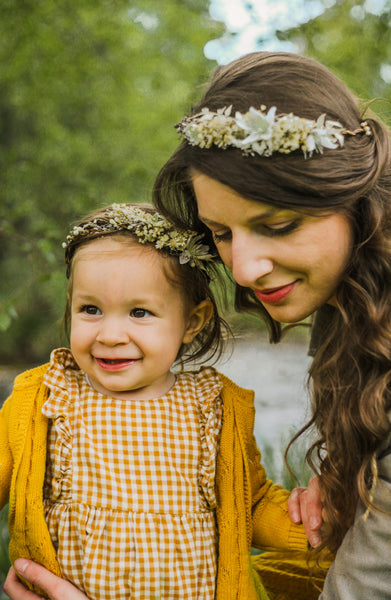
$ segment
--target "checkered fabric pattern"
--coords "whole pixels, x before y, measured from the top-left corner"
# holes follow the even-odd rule
[[[215,522],[214,480],[216,457],[221,420],[220,379],[214,369],[206,368],[197,373],[180,374],[173,388],[163,397],[146,401],[127,401],[110,398],[92,389],[74,363],[69,351],[61,349],[53,352],[46,382],[52,392],[42,411],[50,420],[48,443],[48,458],[44,493],[46,518],[63,574],[85,592],[91,600],[151,600],[155,598],[213,600],[215,592],[217,536]]]

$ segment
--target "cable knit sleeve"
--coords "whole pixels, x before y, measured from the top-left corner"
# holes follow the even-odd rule
[[[306,550],[308,545],[303,526],[292,524],[288,513],[287,502],[290,493],[279,485],[274,484],[268,479],[261,461],[261,454],[257,446],[254,435],[254,420],[255,416],[254,393],[239,387],[227,378],[223,376],[226,403],[230,399],[235,416],[235,426],[241,445],[245,471],[249,481],[249,491],[245,488],[244,492],[247,497],[246,503],[251,505],[252,534],[251,545],[261,549]]]
[[[288,512],[287,503],[290,493],[281,486],[273,483],[267,478],[265,470],[261,462],[261,454],[257,447],[254,436],[252,436],[248,452],[252,494],[252,511],[253,531],[252,546],[264,549],[307,550],[308,542],[302,525],[296,525],[291,522]]]

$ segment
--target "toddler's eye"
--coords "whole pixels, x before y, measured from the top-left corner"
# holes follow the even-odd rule
[[[138,319],[147,317],[148,316],[152,314],[147,310],[142,308],[136,308],[132,310],[130,314],[131,316]]]
[[[101,313],[100,309],[96,306],[92,305],[85,305],[81,308],[81,312],[84,312],[89,315],[96,315],[101,314]]]

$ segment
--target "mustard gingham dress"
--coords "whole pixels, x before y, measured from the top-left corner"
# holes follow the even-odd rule
[[[213,600],[215,593],[217,536],[214,510],[216,503],[214,488],[216,458],[221,422],[222,406],[220,398],[221,383],[217,372],[211,368],[205,368],[196,373],[184,373],[179,375],[173,388],[163,397],[145,401],[125,401],[106,396],[92,389],[83,372],[78,369],[69,350],[60,349],[53,351],[45,382],[51,390],[42,412],[49,418],[48,454],[44,493],[45,516],[63,575],[84,591],[91,600],[150,600],[159,598],[172,599]]]

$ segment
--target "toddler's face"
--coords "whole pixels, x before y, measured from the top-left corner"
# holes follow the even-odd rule
[[[188,329],[191,318],[186,309],[181,291],[169,282],[163,270],[163,257],[152,248],[143,246],[137,242],[120,241],[110,237],[95,240],[78,249],[74,257],[71,308],[71,350],[78,365],[88,376],[92,386],[97,390],[107,395],[127,399],[144,399],[162,396],[172,387],[174,379],[170,369],[182,344],[191,341],[192,336]]]

